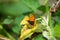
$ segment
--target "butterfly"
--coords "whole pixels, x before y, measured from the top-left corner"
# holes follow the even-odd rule
[[[30,19],[29,17],[28,23],[33,26],[34,26],[36,21],[35,20],[35,16],[32,14],[30,14]]]

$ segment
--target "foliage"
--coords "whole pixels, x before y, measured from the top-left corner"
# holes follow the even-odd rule
[[[57,10],[52,13],[50,12],[51,10],[52,5],[54,5],[49,1],[51,0],[0,0],[0,39],[5,40],[57,40],[59,37],[59,40],[60,40],[60,28],[59,30],[60,26],[60,13],[59,15],[60,11],[60,8],[54,9]],[[52,2],[57,2],[57,0],[53,0]]]

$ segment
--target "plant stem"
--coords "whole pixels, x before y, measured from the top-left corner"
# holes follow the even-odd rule
[[[49,29],[50,36],[51,34],[51,39],[49,40],[56,40],[54,36],[53,35],[54,30],[53,29],[53,25],[51,17],[50,11],[48,6],[46,6],[46,10],[48,17],[49,22],[48,20],[49,25],[48,23],[49,26],[48,26],[50,30]]]
[[[3,30],[10,40],[15,40],[4,28]]]

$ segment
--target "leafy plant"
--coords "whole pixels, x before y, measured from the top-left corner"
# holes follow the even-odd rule
[[[59,3],[60,5],[60,0],[56,1],[58,0],[52,0],[52,1],[52,2],[51,1],[49,0],[0,0],[0,40],[2,39],[3,40],[55,40],[59,39],[60,40],[60,28],[59,30],[60,26],[60,13],[59,15],[60,11],[60,7]],[[55,2],[57,4],[54,4],[51,3],[54,2],[53,3]]]

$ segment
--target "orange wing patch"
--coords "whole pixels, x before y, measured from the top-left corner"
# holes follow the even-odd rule
[[[32,14],[30,14],[30,17],[28,21],[30,25],[35,25],[35,16]]]
[[[31,21],[35,21],[35,16],[32,14],[30,14],[30,16],[29,20]]]

